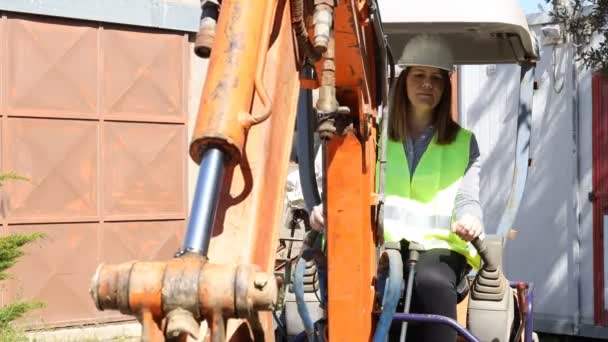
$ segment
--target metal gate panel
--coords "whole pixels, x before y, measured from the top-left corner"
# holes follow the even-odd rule
[[[101,35],[101,45],[104,52],[103,61],[103,78],[102,111],[104,118],[122,120],[128,118],[144,121],[184,122],[185,116],[183,96],[183,72],[182,67],[185,51],[183,41],[184,37],[173,34],[165,34],[112,29],[103,29]]]
[[[181,244],[181,240],[185,231],[185,225],[183,220],[169,221],[107,222],[102,224],[100,231],[100,248],[99,263],[120,263],[131,260],[150,260],[163,261],[173,256]],[[102,316],[101,321],[117,321],[132,320],[132,317],[124,316],[115,311],[105,311],[95,313]]]
[[[0,20],[0,160],[2,172],[12,171],[29,178],[29,182],[8,182],[0,190],[1,235],[34,232],[46,232],[47,238],[25,248],[27,254],[9,272],[15,277],[0,287],[0,303],[5,304],[18,299],[43,301],[47,307],[30,313],[23,323],[30,326],[55,327],[133,319],[114,312],[97,312],[88,293],[89,283],[98,263],[132,260],[165,260],[172,257],[181,244],[187,212],[187,83],[189,44],[187,34],[82,21],[3,13]]]
[[[87,292],[90,282],[90,272],[95,269],[98,261],[98,223],[61,223],[57,224],[23,225],[10,226],[3,234],[26,234],[36,232],[40,232],[48,235],[45,239],[35,243],[26,249],[28,255],[20,260],[16,266],[9,271],[16,278],[7,281],[7,290],[3,297],[3,304],[24,298],[39,300],[45,302],[45,308],[38,310],[24,320],[29,325],[43,326],[57,322],[65,324],[87,320],[98,315],[92,302]]]
[[[101,249],[100,262],[109,264],[120,263],[130,260],[166,260],[167,256],[175,254],[176,251],[175,246],[180,244],[185,228],[182,220],[176,221],[123,222],[104,223],[101,232]]]
[[[97,28],[85,24],[69,25],[57,20],[44,20],[32,21],[19,16],[15,17],[11,15],[7,20],[7,41],[5,45],[7,52],[6,70],[7,74],[7,115],[76,117],[80,118],[95,117],[97,112],[97,38]]]
[[[7,182],[5,190],[11,195],[4,201],[8,223],[74,221],[98,220],[97,205],[97,123],[92,121],[10,117],[5,120],[6,134],[3,144],[4,148],[4,169],[14,171],[28,178],[29,182]]]
[[[104,179],[104,220],[123,220],[135,216],[141,218],[145,215],[151,215],[158,220],[160,214],[164,218],[184,218],[185,206],[182,190],[185,180],[183,176],[185,166],[183,154],[186,149],[184,137],[185,133],[183,125],[114,122],[105,122],[104,127],[103,159]]]

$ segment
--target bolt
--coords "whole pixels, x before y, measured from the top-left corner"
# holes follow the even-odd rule
[[[262,273],[257,273],[255,276],[254,283],[254,287],[255,285],[256,289],[261,290],[268,284],[268,278],[266,274]]]

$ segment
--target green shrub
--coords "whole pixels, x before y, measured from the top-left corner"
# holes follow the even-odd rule
[[[19,258],[25,255],[21,247],[45,236],[41,233],[33,233],[31,234],[18,234],[2,237],[0,237],[0,280],[4,280],[10,278],[10,274],[6,273],[8,269],[15,265]],[[28,311],[45,306],[40,302],[16,302],[0,307],[0,342],[9,341],[19,341],[26,340],[24,336],[14,329],[10,324],[25,315]],[[27,178],[18,175],[14,173],[4,173],[0,175],[0,186],[4,185],[4,182],[10,180],[27,180]]]

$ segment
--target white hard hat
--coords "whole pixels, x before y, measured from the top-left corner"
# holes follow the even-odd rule
[[[415,36],[408,41],[404,48],[401,56],[398,62],[398,66],[403,68],[411,66],[425,66],[438,68],[448,71],[452,71],[454,67],[454,60],[452,52],[446,40],[438,35],[421,34]]]

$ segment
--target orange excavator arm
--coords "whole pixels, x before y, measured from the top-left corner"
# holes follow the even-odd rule
[[[269,312],[276,304],[278,287],[273,273],[298,97],[299,87],[318,88],[317,110],[322,119],[321,134],[325,138],[327,229],[329,292],[328,312],[331,341],[367,341],[372,337],[373,283],[376,268],[375,251],[374,186],[376,155],[376,117],[378,108],[385,96],[384,88],[378,86],[384,78],[385,57],[379,29],[380,23],[374,0],[222,0],[190,153],[200,168],[190,220],[182,248],[174,258],[166,262],[130,262],[118,265],[100,265],[93,280],[91,292],[98,309],[109,309],[136,316],[143,324],[143,339],[151,341],[185,340],[187,336],[199,337],[199,323],[206,320],[211,341],[274,341],[272,317]],[[301,68],[306,64],[315,66],[317,78],[299,80]]]

